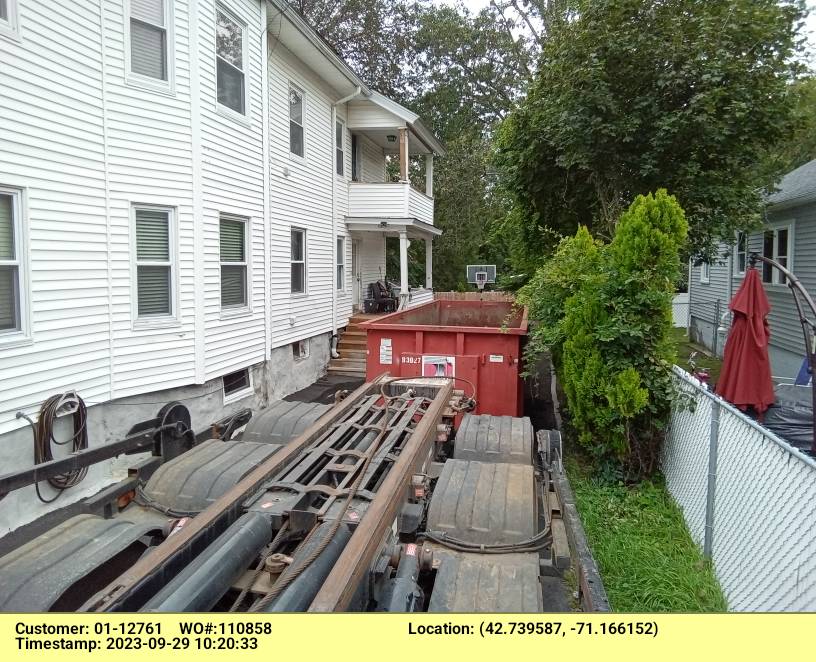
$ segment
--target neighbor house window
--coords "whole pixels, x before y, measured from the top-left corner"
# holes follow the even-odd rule
[[[223,215],[220,218],[220,256],[221,288],[221,308],[239,308],[248,306],[247,289],[247,260],[246,255],[247,219]]]
[[[743,232],[739,232],[737,236],[736,249],[735,253],[736,257],[736,269],[738,274],[744,274],[747,266],[748,242],[748,233]]]
[[[17,0],[0,0],[0,35],[6,34],[15,38],[19,36],[19,30],[17,4]]]
[[[22,331],[23,322],[23,258],[20,201],[21,191],[0,187],[0,338],[6,334]]]
[[[217,97],[218,103],[240,114],[245,114],[245,43],[244,27],[221,7],[216,8],[216,50],[217,72]]]
[[[345,129],[344,124],[340,121],[336,122],[335,134],[336,170],[337,175],[344,176],[344,137]]]
[[[304,93],[290,84],[289,91],[289,99],[290,153],[303,157],[305,152],[304,113]]]
[[[249,369],[247,368],[222,376],[223,392],[223,398],[225,403],[233,401],[252,394],[252,382]]]
[[[792,251],[792,226],[788,225],[766,230],[763,235],[763,256],[775,260],[782,266],[790,270],[790,263]],[[763,262],[763,282],[771,284],[786,284],[786,278],[776,269]]]
[[[703,262],[700,267],[700,283],[710,283],[710,264],[707,262]]]
[[[336,248],[337,253],[336,258],[336,284],[337,290],[344,290],[345,288],[344,278],[345,268],[345,242],[343,237],[338,237]]]
[[[173,212],[170,208],[134,207],[136,246],[137,318],[168,317],[174,315],[173,296],[173,284],[174,280],[172,238]]]
[[[168,81],[168,8],[171,0],[130,0],[129,34],[130,42],[130,73],[161,81]]]
[[[291,231],[291,254],[290,258],[291,266],[291,292],[295,294],[302,294],[306,292],[306,269],[305,252],[306,234],[305,230],[294,228]]]

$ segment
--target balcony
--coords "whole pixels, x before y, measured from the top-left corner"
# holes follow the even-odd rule
[[[433,226],[434,208],[434,202],[432,198],[413,188],[408,182],[390,183],[374,183],[353,182],[349,183],[349,203],[348,218],[404,219],[414,219]]]

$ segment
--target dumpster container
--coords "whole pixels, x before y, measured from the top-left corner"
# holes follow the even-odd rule
[[[459,377],[472,383],[476,388],[477,407],[475,412],[495,415],[522,416],[523,390],[520,376],[522,343],[527,333],[527,310],[510,302],[437,300],[417,307],[387,315],[359,324],[367,333],[366,377],[368,381],[384,373],[402,377],[425,376],[440,376]],[[454,385],[471,395],[471,388],[463,381]]]

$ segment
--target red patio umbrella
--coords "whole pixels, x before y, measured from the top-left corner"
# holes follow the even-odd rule
[[[730,302],[729,309],[734,313],[732,326],[726,343],[723,364],[716,390],[718,394],[742,410],[753,407],[760,417],[775,400],[768,353],[769,329],[766,317],[771,309],[761,281],[759,271],[753,267],[748,269],[742,284]]]

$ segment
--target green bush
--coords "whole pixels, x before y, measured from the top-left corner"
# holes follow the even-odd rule
[[[662,189],[653,195],[639,196],[620,217],[612,242],[605,246],[592,239],[587,230],[581,227],[575,237],[562,242],[554,257],[538,271],[532,282],[524,289],[521,300],[530,307],[531,318],[541,321],[529,346],[533,352],[550,349],[566,396],[570,420],[581,442],[601,463],[611,461],[631,479],[651,474],[657,469],[658,453],[670,412],[672,397],[671,367],[675,350],[670,338],[674,284],[680,272],[679,252],[687,237],[686,217],[675,198]]]

